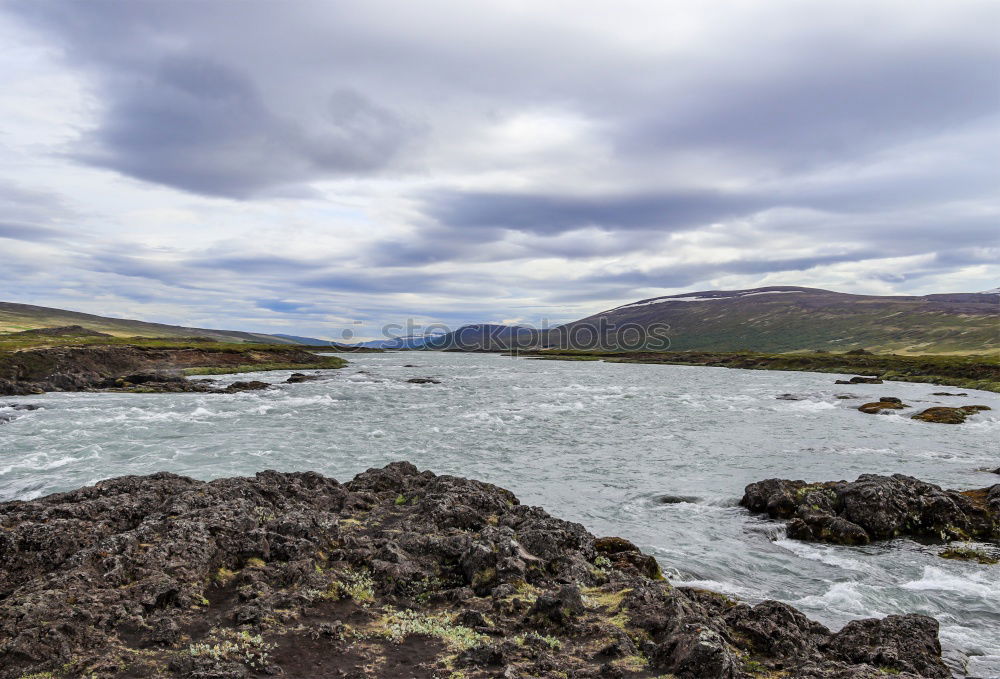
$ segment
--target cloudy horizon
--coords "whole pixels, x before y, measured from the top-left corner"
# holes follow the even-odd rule
[[[337,337],[346,329],[366,338],[403,319],[451,325],[480,322],[557,324],[640,299],[700,290],[796,285],[867,294],[917,294],[984,291],[1000,284],[997,150],[1000,146],[1000,4],[993,2],[876,2],[740,1],[716,5],[694,2],[397,2],[139,1],[9,0],[0,6],[0,65],[6,77],[0,100],[0,237],[5,301],[183,325]]]

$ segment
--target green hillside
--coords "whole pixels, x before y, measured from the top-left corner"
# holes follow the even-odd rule
[[[853,295],[816,289],[782,286],[749,290],[697,292],[644,300],[612,309],[566,325],[548,333],[543,342],[545,346],[567,346],[568,337],[586,338],[588,328],[602,335],[601,345],[615,347],[621,342],[607,326],[648,328],[659,325],[670,341],[668,350],[787,352],[818,350],[841,351],[864,348],[875,352],[908,354],[987,353],[1000,352],[1000,295],[989,293],[965,293],[919,296],[879,296]]]
[[[81,326],[86,329],[118,337],[139,337],[184,338],[201,337],[223,342],[248,342],[270,344],[299,344],[291,338],[259,333],[186,327],[101,316],[52,308],[5,302],[0,302],[0,333],[14,333],[28,330],[69,326]]]

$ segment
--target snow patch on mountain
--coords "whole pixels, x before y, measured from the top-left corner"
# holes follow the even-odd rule
[[[674,302],[699,302],[738,299],[746,297],[758,295],[783,294],[801,292],[797,290],[782,290],[778,291],[741,292],[728,295],[696,296],[677,296],[675,297],[667,296],[621,306],[611,310],[616,311],[631,308]]]

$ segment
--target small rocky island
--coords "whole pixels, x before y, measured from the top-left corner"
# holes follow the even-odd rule
[[[859,545],[902,536],[941,541],[977,539],[987,541],[1000,540],[1000,484],[981,489],[962,491],[948,490],[899,473],[889,477],[865,473],[853,482],[844,481],[816,483],[778,479],[770,479],[748,485],[740,504],[753,512],[767,514],[770,518],[788,520],[787,533],[793,539],[851,545]]]
[[[0,677],[181,677],[204,678],[290,677],[601,678],[613,677],[874,679],[890,674],[904,678],[951,676],[940,658],[937,621],[918,614],[853,621],[836,634],[785,604],[769,600],[753,606],[704,590],[671,586],[660,574],[655,561],[622,538],[597,538],[580,525],[555,518],[538,508],[521,505],[510,491],[477,481],[420,471],[404,461],[368,471],[343,484],[318,474],[267,472],[206,483],[168,473],[112,479],[75,491],[0,506]]]

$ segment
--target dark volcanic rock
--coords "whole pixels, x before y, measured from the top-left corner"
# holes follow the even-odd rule
[[[18,411],[31,411],[40,409],[42,406],[31,404],[19,404],[7,403],[9,404],[0,403],[0,424],[8,423],[19,417]],[[13,412],[4,412],[9,410]]]
[[[133,392],[140,393],[173,393],[206,392],[217,391],[210,385],[211,381],[191,381],[181,375],[165,373],[137,373],[107,380],[97,384],[96,388],[104,390]]]
[[[309,381],[313,381],[321,379],[321,375],[299,373],[297,372],[292,374],[284,381],[287,383],[301,383]]]
[[[932,407],[912,416],[912,419],[928,422],[936,423],[959,424],[963,423],[969,416],[979,412],[991,410],[990,406],[980,405],[969,405],[971,406],[951,407]]]
[[[12,409],[16,411],[30,411],[37,410],[42,408],[42,406],[35,404],[28,404],[6,403],[0,403],[0,408],[7,408]]]
[[[870,619],[852,621],[839,631],[823,648],[849,662],[909,672],[921,676],[948,679],[952,674],[935,659],[940,653],[937,621],[927,616],[909,615],[903,616],[891,615],[877,621]]]
[[[882,384],[883,382],[879,377],[872,377],[856,376],[846,380],[836,380],[835,384]]]
[[[280,675],[299,677],[565,677],[584,678],[672,676],[688,679],[749,679],[765,672],[820,679],[877,676],[876,669],[906,677],[943,677],[934,620],[916,615],[857,621],[835,634],[782,603],[766,602],[751,607],[705,590],[677,588],[641,573],[648,557],[623,538],[596,538],[579,525],[555,519],[539,508],[522,506],[509,491],[480,482],[422,472],[406,462],[362,473],[346,485],[314,473],[262,473],[206,483],[166,473],[114,479],[68,493],[0,506],[0,679],[50,672],[52,676],[245,678]]]
[[[232,383],[223,390],[228,393],[233,393],[256,390],[263,390],[271,387],[272,386],[268,383],[256,380],[251,381],[237,381]]]
[[[965,397],[969,395],[966,393],[962,393],[940,392],[935,392],[931,395],[941,396]]]
[[[657,497],[656,501],[661,504],[672,504],[693,503],[697,503],[700,498],[693,496],[674,495],[666,494]]]
[[[417,384],[441,384],[440,380],[434,378],[428,377],[421,377],[419,378],[411,378],[407,380],[408,383]]]
[[[900,399],[893,397],[883,397],[877,402],[873,402],[864,404],[858,407],[859,411],[869,414],[879,414],[886,410],[898,410],[908,408],[907,404],[902,403]]]
[[[942,540],[977,538],[987,540],[1000,539],[1000,484],[988,489],[961,492],[949,490],[902,475],[891,476],[861,475],[857,481],[808,484],[803,481],[771,479],[748,485],[740,504],[754,512],[767,514],[774,519],[789,519],[788,536],[796,539],[844,544],[866,544],[871,541],[903,536]]]

